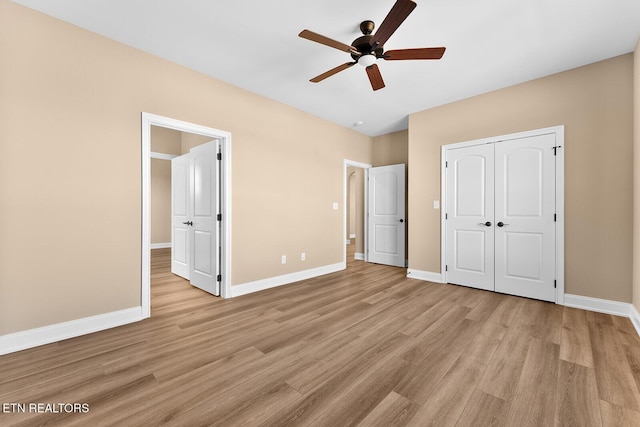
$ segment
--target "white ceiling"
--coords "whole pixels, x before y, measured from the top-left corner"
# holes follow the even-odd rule
[[[640,0],[416,0],[418,6],[385,45],[385,49],[447,46],[447,52],[440,61],[377,61],[387,87],[373,93],[363,67],[355,66],[316,84],[308,82],[310,78],[350,60],[349,54],[297,37],[301,29],[308,29],[347,44],[360,36],[359,23],[369,18],[379,26],[395,0],[12,0],[19,3],[139,49],[371,136],[406,129],[408,114],[633,51],[640,34]],[[365,122],[361,127],[352,126],[359,121]]]

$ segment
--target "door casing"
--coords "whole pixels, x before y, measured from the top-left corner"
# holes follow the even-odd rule
[[[222,298],[231,298],[231,179],[231,133],[216,129],[179,120],[144,112],[141,114],[142,150],[142,219],[141,242],[141,296],[142,318],[148,318],[151,314],[150,278],[150,202],[151,176],[150,172],[151,144],[151,126],[157,126],[189,133],[197,134],[220,140],[222,154],[221,165],[221,198],[222,226],[220,239],[221,243],[221,277],[220,290]]]
[[[564,125],[557,126],[498,136],[445,145],[441,147],[441,236],[441,268],[442,282],[447,283],[446,260],[446,208],[447,204],[446,181],[446,166],[447,150],[464,147],[498,142],[508,140],[548,134],[555,134],[557,146],[556,155],[556,163],[555,198],[557,219],[556,224],[556,276],[557,280],[556,297],[556,304],[564,304],[565,283],[564,276],[564,155],[565,151],[564,134]]]

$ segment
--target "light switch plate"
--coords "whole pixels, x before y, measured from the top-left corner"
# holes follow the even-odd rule
[[[433,203],[433,208],[435,209],[439,209],[440,206],[439,201],[440,200],[434,200]]]
[[[338,210],[338,202],[333,202],[333,210]]]

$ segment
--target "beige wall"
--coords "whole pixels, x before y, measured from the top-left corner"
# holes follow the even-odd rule
[[[152,153],[153,152],[176,155],[180,155],[184,153],[181,148],[182,140],[182,132],[171,129],[158,126],[151,126],[151,144],[150,148]]]
[[[632,299],[631,272],[633,185],[633,116],[633,56],[629,54],[604,61],[414,114],[409,117],[409,209],[411,218],[409,235],[410,268],[440,273],[440,211],[433,208],[433,200],[440,200],[440,146],[447,144],[565,124],[565,245],[566,293],[626,302]]]
[[[151,244],[171,243],[171,163],[169,160],[157,159],[151,159],[151,204],[150,208],[151,224]],[[177,155],[181,155],[182,133],[171,129],[155,126],[151,126],[151,152]]]
[[[634,204],[633,227],[633,304],[638,311],[640,311],[640,38],[636,45],[634,56],[634,154],[634,158],[633,162],[634,168],[633,180],[634,184]]]
[[[124,309],[140,306],[141,230],[141,112],[148,112],[232,132],[232,281],[233,285],[341,262],[344,245],[342,207],[344,158],[371,163],[371,138],[144,53],[5,0],[0,2],[0,234],[0,335]],[[280,256],[286,254],[290,262],[282,266]],[[302,250],[307,253],[307,261],[299,261]],[[340,210],[332,210],[332,202],[339,202]]]
[[[403,163],[408,165],[409,161],[408,154],[408,130],[401,131],[379,136],[373,138],[373,149],[372,147],[373,166],[384,166]]]
[[[180,132],[181,136],[181,154],[185,154],[189,152],[191,148],[212,141],[210,137],[184,132]]]
[[[151,159],[151,205],[150,209],[151,215],[151,244],[171,243],[171,163],[169,160],[157,159]]]

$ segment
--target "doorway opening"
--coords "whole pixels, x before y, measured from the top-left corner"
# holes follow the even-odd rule
[[[220,154],[220,177],[219,181],[220,201],[220,235],[219,239],[220,253],[220,296],[224,298],[231,298],[231,270],[230,266],[231,242],[231,197],[230,193],[231,183],[231,133],[191,123],[147,113],[142,113],[142,222],[141,245],[142,249],[141,264],[141,302],[143,319],[151,316],[150,280],[151,256],[151,159],[163,159],[170,160],[172,155],[161,155],[151,151],[152,128],[161,128],[181,132],[191,136],[190,141],[186,145],[197,146],[206,141],[214,140],[218,142]],[[156,243],[155,247],[166,246],[166,242]]]
[[[344,225],[343,234],[345,243],[343,260],[347,266],[352,259],[366,261],[367,234],[366,211],[367,202],[366,185],[366,174],[371,165],[353,161],[345,160],[344,165]]]

